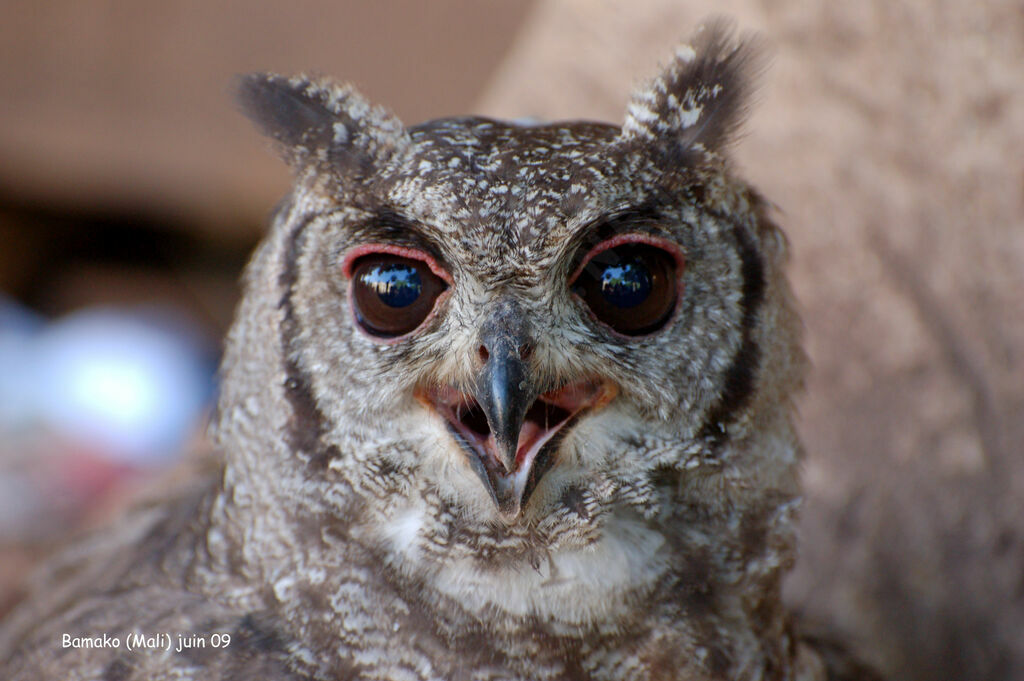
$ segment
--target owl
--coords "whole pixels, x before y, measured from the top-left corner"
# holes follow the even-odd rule
[[[56,559],[41,591],[9,620],[0,639],[6,679],[528,680],[661,680],[870,678],[800,635],[782,603],[779,582],[794,560],[800,448],[791,404],[805,364],[784,267],[787,245],[764,198],[734,174],[726,157],[762,59],[755,39],[737,39],[728,24],[712,21],[630,100],[621,126],[588,122],[521,125],[474,117],[449,118],[409,127],[350,88],[322,78],[249,75],[238,82],[242,110],[273,140],[294,172],[294,186],[250,263],[222,366],[222,391],[210,433],[224,459],[221,470],[169,503],[144,510]]]

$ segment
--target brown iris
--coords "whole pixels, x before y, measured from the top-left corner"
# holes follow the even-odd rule
[[[425,262],[387,253],[375,253],[359,258],[352,268],[352,297],[356,319],[369,334],[384,338],[391,338],[403,335],[416,329],[429,315],[438,297],[447,286],[443,280],[433,273]]]
[[[588,306],[596,318],[623,335],[638,336],[656,331],[666,323],[674,309],[677,297],[676,259],[664,250],[646,243],[626,242],[621,245],[599,251],[586,264],[572,285],[572,289]]]

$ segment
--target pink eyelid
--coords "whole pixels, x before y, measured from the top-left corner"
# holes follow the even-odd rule
[[[379,254],[389,254],[413,260],[424,262],[434,274],[451,286],[453,281],[449,273],[441,267],[431,256],[420,250],[385,244],[367,244],[352,248],[345,256],[342,263],[342,273],[346,278],[351,279],[353,275],[353,268],[355,261],[366,255]]]
[[[646,234],[632,233],[618,235],[600,243],[587,252],[578,267],[569,278],[569,285],[571,286],[594,257],[602,252],[625,244],[636,243],[651,245],[667,252],[674,258],[680,279],[685,265],[685,257],[682,250],[674,243],[666,239]]]
[[[345,256],[342,262],[342,273],[348,279],[352,279],[354,263],[363,256],[381,253],[385,253],[426,263],[430,270],[452,287],[453,281],[449,273],[439,266],[435,260],[424,252],[419,250],[384,244],[367,244],[352,248]],[[438,297],[429,313],[417,327],[409,332],[400,336],[389,338],[382,338],[369,333],[356,319],[352,288],[349,289],[349,308],[353,324],[369,338],[380,345],[394,345],[414,334],[426,325],[436,314],[438,304],[448,296],[450,291],[443,291]]]

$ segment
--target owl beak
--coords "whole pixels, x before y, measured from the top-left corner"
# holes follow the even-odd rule
[[[527,411],[536,397],[527,374],[527,367],[520,350],[521,345],[506,338],[489,344],[488,359],[478,375],[474,397],[483,411],[494,438],[498,457],[508,474],[515,470],[519,438]]]
[[[416,397],[446,420],[451,433],[467,455],[468,462],[481,480],[495,503],[501,517],[507,522],[516,521],[543,476],[555,465],[561,441],[582,412],[606,405],[618,393],[617,387],[609,381],[584,379],[541,393],[530,366],[532,339],[526,317],[513,301],[505,301],[485,321],[480,330],[478,353],[483,362],[468,393],[449,386],[424,386],[416,390]]]
[[[618,392],[614,384],[606,381],[582,380],[539,395],[527,387],[525,364],[520,357],[506,357],[503,368],[499,362],[492,368],[485,366],[480,375],[482,379],[474,397],[491,426],[491,437],[482,443],[485,456],[480,458],[482,479],[488,487],[502,517],[509,523],[518,517],[543,477],[555,464],[562,439],[583,412],[601,407],[611,401]]]
[[[473,396],[484,413],[493,439],[494,453],[508,476],[515,470],[519,438],[526,414],[537,396],[527,366],[532,346],[530,330],[526,315],[516,301],[507,298],[500,301],[485,319],[480,329],[478,353],[484,363],[476,377]]]
[[[484,366],[479,375],[478,388],[471,395],[443,385],[418,390],[417,398],[447,420],[450,432],[466,453],[468,462],[486,487],[504,521],[513,522],[518,517],[542,478],[555,464],[562,439],[582,413],[607,405],[619,392],[613,382],[587,379],[570,383],[536,396],[525,391],[521,384],[512,384],[509,379],[517,370],[515,366],[495,369]],[[508,419],[510,431],[499,437],[491,424],[503,423],[502,418]],[[516,400],[530,404],[523,414],[515,416]],[[506,364],[515,364],[515,360],[506,360]],[[482,405],[488,399],[489,409]],[[503,404],[507,413],[501,413]],[[525,374],[525,366],[519,369]]]

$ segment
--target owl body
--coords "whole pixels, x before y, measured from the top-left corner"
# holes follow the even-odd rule
[[[52,602],[27,606],[0,638],[12,655],[7,679],[39,678],[39,670],[72,678],[463,679],[826,679],[824,664],[795,635],[781,603],[780,579],[793,560],[799,446],[791,421],[791,395],[800,385],[803,361],[784,272],[785,242],[758,193],[732,175],[723,151],[741,116],[757,50],[712,24],[631,102],[622,127],[585,122],[524,127],[480,118],[446,119],[408,128],[346,87],[324,80],[258,75],[240,81],[242,109],[280,146],[297,179],[251,263],[222,368],[223,388],[211,436],[224,454],[223,474],[178,503],[139,517],[117,545],[95,549],[78,577],[55,576]],[[62,632],[129,638],[138,629],[205,638],[208,645],[175,650],[59,647]],[[211,647],[213,633],[231,635],[230,645]]]

